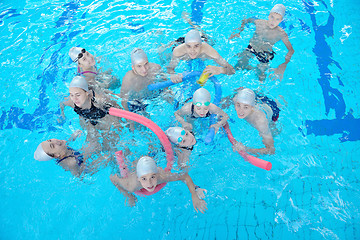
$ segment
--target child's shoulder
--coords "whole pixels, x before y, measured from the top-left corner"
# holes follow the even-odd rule
[[[135,76],[136,78],[135,72],[134,74],[133,70],[129,70],[125,75],[123,79],[123,81],[129,81],[129,80],[134,78]]]
[[[278,25],[276,29],[278,33],[281,37],[283,37],[287,36],[287,34],[284,29],[279,26]]]
[[[254,25],[258,25],[265,26],[267,21],[268,20],[263,19],[255,19],[252,21],[256,24]]]
[[[202,53],[205,54],[212,59],[216,59],[220,57],[220,55],[213,47],[208,44],[204,42],[202,44]]]
[[[161,66],[159,64],[155,63],[149,63],[150,68],[154,70],[160,70],[161,68]]]
[[[177,57],[181,57],[182,56],[186,53],[185,48],[185,44],[182,44],[176,47],[175,48],[173,51],[173,56]]]

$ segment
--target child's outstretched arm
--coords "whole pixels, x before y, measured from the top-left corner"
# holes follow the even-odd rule
[[[123,187],[121,183],[124,179],[120,179],[116,174],[110,176],[110,179],[112,182],[125,197],[125,205],[132,207],[136,205],[137,200],[136,196],[135,196],[131,193],[130,193],[125,189]]]
[[[188,130],[192,130],[193,127],[191,123],[186,122],[183,116],[190,115],[191,113],[191,103],[186,103],[181,109],[177,110],[174,114],[176,119],[182,124],[183,128]]]
[[[270,76],[274,79],[275,78],[279,78],[281,81],[283,78],[283,76],[286,69],[288,63],[290,62],[291,58],[295,51],[294,50],[291,43],[290,42],[287,34],[282,29],[282,35],[281,39],[285,45],[288,50],[288,53],[286,54],[284,63],[280,64],[277,68],[271,70],[275,71],[274,72],[274,75]]]
[[[240,33],[244,30],[245,25],[249,23],[254,23],[256,19],[257,18],[250,18],[246,19],[243,19],[240,27],[238,28],[233,29],[234,31],[229,38],[229,40],[230,40],[236,37],[240,37]],[[237,33],[234,32],[237,30],[239,30],[239,32]]]
[[[268,154],[270,155],[275,153],[274,140],[272,136],[271,131],[269,127],[267,119],[266,118],[256,123],[256,126],[254,126],[259,132],[259,134],[262,139],[262,141],[265,146],[264,148],[247,148],[246,146],[246,151],[250,153],[257,154]]]
[[[59,122],[63,122],[66,119],[64,111],[65,106],[69,106],[73,108],[75,107],[73,102],[72,101],[69,97],[66,97],[62,102],[61,101],[59,105],[60,109],[60,113],[61,115],[59,119],[58,120]]]
[[[211,128],[212,126],[215,130],[215,132],[216,134],[220,127],[224,126],[229,118],[229,116],[221,109],[215,105],[213,104],[211,104],[210,107],[210,113],[218,115],[221,117],[221,120],[214,124],[209,127]]]
[[[208,192],[204,189],[202,189],[195,185],[192,180],[190,176],[186,173],[181,175],[172,173],[168,173],[170,174],[165,178],[168,182],[172,181],[176,181],[180,180],[185,182],[191,194],[191,195],[193,206],[197,213],[199,210],[202,214],[203,213],[207,210],[207,206],[206,202],[202,199],[199,197],[203,198],[205,197],[204,193]]]

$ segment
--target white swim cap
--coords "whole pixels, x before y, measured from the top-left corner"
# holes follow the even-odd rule
[[[191,30],[186,34],[185,39],[185,43],[195,42],[198,43],[202,43],[200,34],[198,30],[193,29]]]
[[[132,65],[135,65],[139,63],[144,61],[148,61],[147,55],[146,54],[143,50],[139,48],[136,48],[132,50],[131,55],[131,61]]]
[[[37,148],[35,152],[34,153],[34,159],[38,161],[47,161],[53,159],[53,157],[51,157],[47,154],[45,152],[42,147],[41,143],[40,143]]]
[[[75,62],[78,60],[78,56],[81,52],[82,53],[83,48],[79,47],[72,47],[69,51],[69,55],[73,62]]]
[[[165,133],[168,137],[172,143],[178,144],[182,141],[184,134],[185,136],[186,130],[184,128],[178,127],[169,127],[165,132]]]
[[[200,88],[194,92],[193,97],[193,103],[197,103],[198,102],[203,103],[212,101],[211,100],[211,96],[209,92],[209,91],[204,88]]]
[[[90,90],[88,88],[88,84],[85,78],[81,76],[75,76],[71,82],[69,88],[74,87],[80,88],[86,91]]]
[[[156,164],[153,158],[152,158],[148,156],[143,156],[145,157],[141,157],[138,162],[136,168],[136,172],[139,179],[140,177],[150,173],[158,173],[157,165]]]
[[[284,5],[282,4],[277,4],[271,9],[270,13],[274,12],[275,13],[280,14],[283,18],[285,14],[285,9],[286,9]]]
[[[236,96],[235,97],[234,101],[246,104],[253,106],[255,106],[255,94],[252,90],[248,88],[243,88],[245,89],[240,90]]]

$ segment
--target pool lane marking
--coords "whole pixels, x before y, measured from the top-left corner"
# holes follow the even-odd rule
[[[37,76],[36,80],[41,82],[39,90],[39,105],[33,113],[26,113],[24,109],[16,106],[11,106],[9,110],[2,110],[0,121],[0,130],[15,128],[30,130],[57,131],[58,130],[55,126],[57,125],[56,120],[52,121],[54,116],[58,116],[61,112],[59,110],[55,111],[50,111],[48,107],[49,101],[49,97],[46,93],[47,86],[56,84],[58,69],[58,60],[60,56],[60,50],[65,47],[68,39],[73,37],[80,33],[80,31],[70,32],[72,26],[77,13],[77,10],[80,6],[77,0],[63,5],[66,9],[55,23],[55,29],[67,25],[67,29],[61,32],[56,33],[52,38],[53,44],[46,48],[37,65],[38,68],[44,60],[46,51],[50,49],[54,46],[60,44],[60,48],[51,54],[50,63],[44,70],[43,73]],[[68,70],[64,74],[65,77],[70,70]],[[67,32],[69,32],[69,37],[65,36]],[[14,11],[9,12],[13,13]]]
[[[306,120],[305,125],[307,129],[307,134],[314,134],[317,136],[322,135],[326,135],[328,136],[336,134],[342,134],[342,137],[339,138],[341,142],[360,140],[360,127],[359,129],[360,120],[353,117],[351,109],[348,114],[345,114],[346,106],[342,93],[337,89],[331,87],[330,82],[332,73],[329,68],[330,64],[335,64],[340,69],[342,69],[339,63],[334,60],[333,61],[331,48],[326,41],[326,37],[333,37],[333,32],[334,16],[328,10],[329,15],[327,23],[322,26],[317,25],[316,21],[314,4],[307,0],[308,1],[303,0],[303,2],[305,9],[309,14],[311,19],[315,36],[315,44],[313,51],[317,57],[317,63],[320,74],[318,81],[322,89],[325,105],[326,114],[327,116],[332,108],[335,112],[336,118],[331,120],[327,119],[319,120]],[[343,86],[343,84],[339,77],[338,78],[339,84]],[[326,8],[327,8],[326,4],[322,1],[321,1]]]

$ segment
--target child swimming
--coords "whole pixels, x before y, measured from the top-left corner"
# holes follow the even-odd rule
[[[60,104],[61,114],[63,118],[65,118],[64,111],[64,107],[67,106],[71,107],[79,116],[81,122],[88,132],[87,139],[90,142],[98,142],[98,138],[101,134],[103,137],[103,141],[106,150],[110,150],[110,142],[116,143],[119,137],[118,133],[114,131],[109,131],[113,128],[119,131],[122,129],[119,118],[109,115],[107,110],[111,107],[119,107],[117,103],[109,98],[107,95],[102,95],[89,88],[87,82],[83,76],[75,76],[70,84],[69,89],[70,96]]]
[[[183,128],[179,127],[169,127],[165,132],[165,133],[171,142],[176,146],[174,150],[176,154],[178,161],[178,166],[180,166],[181,170],[187,169],[187,165],[186,165],[189,160],[192,151],[195,144],[196,144],[196,140],[193,133]]]
[[[80,47],[72,47],[69,51],[69,55],[72,61],[77,63],[77,71],[79,75],[83,76],[91,87],[97,87],[105,89],[112,89],[117,88],[120,84],[119,79],[112,75],[112,70],[104,71],[106,72],[101,72],[97,69],[95,65],[96,64],[95,57],[91,53]]]
[[[249,23],[254,23],[256,27],[255,33],[253,35],[247,48],[243,52],[239,54],[239,59],[235,67],[236,70],[241,69],[246,69],[250,70],[252,68],[249,64],[249,60],[255,56],[259,62],[257,66],[257,74],[260,81],[265,80],[266,76],[265,72],[269,67],[269,63],[274,57],[275,53],[273,49],[274,44],[281,40],[285,45],[288,50],[288,52],[285,57],[285,62],[283,63],[273,70],[275,75],[281,80],[282,79],[286,68],[294,52],[294,50],[290,42],[286,33],[282,28],[278,26],[283,19],[285,12],[285,6],[281,4],[276,4],[270,12],[268,20],[250,18],[242,20],[241,27],[234,30],[239,29],[239,33],[233,33],[229,38],[239,37],[244,28],[245,25]]]
[[[161,70],[161,65],[154,63],[150,63],[146,54],[143,50],[139,48],[135,48],[131,53],[131,62],[132,70],[128,71],[124,77],[122,83],[122,85],[119,97],[122,99],[121,102],[122,105],[125,110],[137,113],[141,113],[147,116],[146,109],[147,105],[148,105],[145,101],[146,99],[154,96],[154,92],[149,91],[147,87],[154,82],[157,78],[157,76],[163,76],[164,74]],[[130,128],[133,129],[134,127],[134,123],[130,121]]]
[[[74,176],[78,177],[84,173],[89,173],[94,174],[98,170],[99,166],[104,164],[100,163],[105,159],[101,156],[98,157],[98,159],[87,166],[86,162],[91,156],[90,152],[86,151],[79,151],[75,150],[68,146],[68,143],[75,140],[81,133],[81,131],[76,131],[71,136],[68,141],[56,139],[51,139],[41,142],[34,153],[34,159],[38,161],[47,161],[55,159],[57,165],[61,166],[65,171],[70,171]]]
[[[132,70],[127,72],[123,79],[120,95],[124,109],[129,111],[136,112],[144,112],[147,105],[142,102],[142,99],[145,99],[154,95],[154,93],[148,90],[148,86],[153,83],[159,77],[163,79],[168,78],[164,72],[162,72],[160,65],[155,63],[150,63],[146,54],[143,50],[139,48],[135,48],[131,53],[131,60]]]
[[[55,158],[56,160],[56,164],[60,165],[65,171],[70,171],[74,176],[79,177],[86,168],[84,161],[83,155],[79,152],[67,147],[67,142],[64,140],[53,139],[49,139],[49,140],[41,142],[34,153],[34,159],[38,161],[48,161]]]
[[[170,42],[171,43],[165,44],[161,43],[161,45],[158,49],[160,61],[162,65],[167,65],[171,59],[172,53],[173,50],[178,46],[185,43],[185,37],[182,36]],[[183,12],[182,14],[182,18],[194,29],[198,30],[200,32],[202,41],[206,42],[207,43],[212,46],[215,44],[215,43],[201,27],[193,22],[190,18],[188,13],[187,12]]]
[[[274,140],[271,132],[269,126],[269,122],[277,120],[279,110],[277,106],[270,103],[276,103],[265,97],[261,98],[262,103],[257,105],[255,99],[255,93],[251,89],[245,88],[240,90],[233,100],[236,112],[238,117],[246,121],[253,127],[258,130],[259,133],[262,138],[262,141],[265,146],[265,148],[256,149],[247,147],[242,144],[243,143],[237,142],[233,147],[233,151],[245,151],[250,153],[259,154],[275,154]]]
[[[204,88],[199,88],[201,89],[196,90],[193,96],[193,101],[185,104],[182,108],[175,112],[175,116],[177,120],[181,123],[184,128],[191,131],[193,127],[192,122],[197,118],[204,118],[208,117],[212,114],[216,114],[222,118],[216,123],[211,125],[210,128],[214,128],[216,134],[220,127],[224,126],[227,121],[229,117],[226,113],[214,104],[210,103],[211,97],[210,93]],[[188,123],[184,118],[184,116],[187,116]]]
[[[153,158],[146,156],[140,158],[136,166],[136,171],[128,174],[126,177],[120,177],[116,174],[110,176],[111,181],[126,198],[125,202],[130,206],[136,206],[137,199],[133,193],[140,191],[145,191],[150,193],[159,191],[158,188],[162,186],[164,183],[176,181],[181,181],[185,182],[191,194],[192,201],[194,209],[203,213],[207,210],[206,203],[202,198],[205,197],[204,193],[206,190],[200,188],[194,184],[191,178],[187,173],[181,174],[174,173],[168,172],[161,168],[157,166]]]
[[[204,71],[204,73],[209,74],[209,78],[215,75],[224,74],[231,75],[235,73],[234,68],[224,59],[220,55],[215,49],[208,44],[202,41],[199,31],[193,29],[188,32],[185,37],[185,43],[178,46],[173,50],[172,58],[168,67],[167,66],[168,73],[175,73],[175,69],[181,60],[193,60],[191,59],[214,60],[221,67],[215,66],[207,66]],[[175,79],[174,80],[178,82],[182,81],[182,74],[178,74],[170,76]]]

